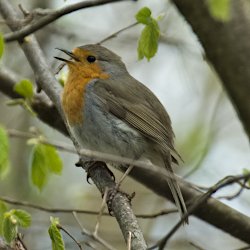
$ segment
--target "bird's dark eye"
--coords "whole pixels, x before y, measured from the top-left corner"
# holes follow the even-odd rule
[[[87,61],[90,63],[92,63],[96,61],[96,57],[91,55],[90,54],[87,58]]]

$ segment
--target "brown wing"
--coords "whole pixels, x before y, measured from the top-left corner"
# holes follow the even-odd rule
[[[173,134],[170,120],[166,112],[163,107],[155,96],[150,91],[150,95],[147,88],[146,92],[146,96],[140,96],[140,92],[145,94],[145,87],[144,85],[139,85],[140,87],[144,87],[143,89],[136,90],[132,92],[128,89],[119,89],[119,86],[114,84],[110,87],[110,82],[108,83],[105,81],[97,81],[95,88],[95,92],[98,97],[106,106],[109,111],[114,115],[120,119],[126,122],[131,126],[141,132],[144,136],[158,144],[163,152],[169,153],[170,152],[174,159],[181,159],[179,155],[174,148],[173,143]],[[152,103],[156,103],[156,106],[160,105],[161,110],[157,107],[153,107]],[[165,120],[164,118],[165,124],[163,124],[162,119],[166,115]],[[159,111],[163,112],[160,118]]]

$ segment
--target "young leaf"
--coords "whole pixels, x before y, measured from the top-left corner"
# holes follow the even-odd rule
[[[37,187],[38,187],[40,191],[41,191],[44,186],[47,182],[49,173],[48,169],[46,166],[46,157],[44,154],[43,148],[41,144],[38,144],[34,146],[32,155],[31,164],[31,173],[32,183]]]
[[[61,174],[62,172],[63,164],[62,166],[62,161],[55,147],[48,145],[41,145],[43,148],[43,152],[45,156],[46,161],[46,165],[47,165],[50,171],[51,172],[57,174]]]
[[[232,0],[209,0],[207,1],[208,5],[208,8],[212,16],[216,19],[220,21],[224,21],[224,22],[229,20],[230,18],[230,1]]]
[[[6,203],[0,200],[0,216],[4,214],[7,210],[8,209]]]
[[[17,220],[16,222],[11,213],[12,212],[9,212],[4,214],[3,223],[2,227],[3,235],[7,243],[9,243],[15,239],[17,234]]]
[[[139,61],[145,57],[149,60],[156,54],[158,47],[158,42],[160,35],[160,31],[158,23],[156,19],[154,19],[151,15],[151,11],[148,7],[144,7],[136,14],[136,18],[139,23],[145,24],[145,26],[138,41],[138,48],[137,46],[138,57]]]
[[[0,32],[0,59],[2,57],[4,50],[5,45],[3,36]]]
[[[136,17],[135,15],[137,21],[140,23],[145,24],[149,24],[151,20],[151,10],[147,7],[143,7],[143,8],[139,10],[139,11],[136,15]]]
[[[57,226],[59,224],[59,220],[60,219],[51,217],[50,220],[51,220],[51,224],[48,230],[49,235],[52,243],[52,249],[55,250],[64,250],[65,248],[63,239],[60,231]]]
[[[143,60],[144,56],[149,60],[156,54],[158,47],[158,42],[160,34],[160,32],[158,24],[155,20],[151,20],[153,21],[148,25],[146,25],[141,34],[140,38],[138,42],[138,47],[137,52],[138,50],[138,57],[140,61],[142,58]]]
[[[50,173],[59,174],[61,174],[62,170],[62,162],[55,148],[49,145],[37,144],[34,146],[31,166],[32,180],[33,184],[39,188],[41,192],[41,190],[47,182]]]
[[[5,203],[1,201],[0,202],[0,235],[4,235],[3,234],[2,230],[3,224],[4,213],[7,211],[7,207]]]
[[[22,79],[19,83],[15,84],[14,89],[15,93],[16,92],[25,98],[31,99],[34,96],[33,85],[29,80],[25,79],[23,81]]]
[[[20,209],[16,210],[13,210],[13,214],[15,217],[17,221],[18,225],[20,225],[22,227],[29,227],[31,223],[31,215],[25,211]]]
[[[1,178],[6,174],[9,169],[9,142],[7,132],[1,125],[0,127],[0,178]]]

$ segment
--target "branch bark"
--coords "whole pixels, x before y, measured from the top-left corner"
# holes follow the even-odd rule
[[[16,30],[11,33],[5,35],[4,38],[6,42],[8,42],[18,40],[22,40],[24,37],[29,35],[49,24],[53,22],[63,16],[75,11],[77,11],[84,8],[92,7],[102,5],[113,2],[125,1],[123,0],[90,0],[88,1],[83,1],[78,3],[72,4],[62,8],[55,10],[44,10],[42,11],[45,12],[45,16],[41,17],[39,20],[34,22],[35,23],[28,24],[20,29],[21,30]],[[42,10],[38,10],[41,12]]]
[[[208,59],[214,67],[222,81],[222,83],[230,98],[247,134],[250,139],[250,72],[249,68],[250,48],[250,19],[247,17],[242,4],[245,1],[233,0],[231,2],[232,16],[230,21],[223,23],[215,20],[210,14],[205,0],[193,0],[191,5],[189,1],[183,0],[173,0],[176,6],[190,24],[193,30],[198,37],[206,53]]]

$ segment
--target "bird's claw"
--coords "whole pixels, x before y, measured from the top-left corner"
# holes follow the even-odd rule
[[[94,168],[98,167],[102,167],[106,168],[106,169],[109,173],[113,180],[115,181],[115,177],[113,173],[107,166],[105,163],[98,161],[84,161],[84,160],[80,158],[78,162],[76,163],[75,164],[76,167],[82,167],[87,172],[87,176],[86,179],[89,184],[92,184],[89,182],[89,178],[91,178],[91,174],[90,173]]]

